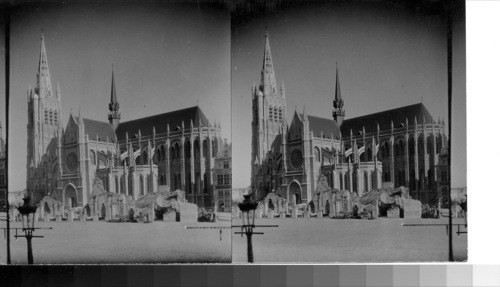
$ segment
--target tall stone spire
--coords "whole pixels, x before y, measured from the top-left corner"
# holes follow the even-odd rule
[[[37,84],[35,92],[39,95],[40,98],[52,96],[52,89],[49,69],[47,56],[44,41],[44,36],[42,31],[40,39],[41,39],[40,52],[39,64],[37,76]]]
[[[270,44],[269,39],[269,35],[266,26],[265,37],[265,46],[263,64],[261,74],[261,81],[260,90],[263,92],[264,96],[268,96],[272,94],[276,94],[277,90],[277,86],[276,82],[274,69],[272,59]]]
[[[252,169],[252,189],[257,189],[259,185],[257,174],[260,172],[260,166],[268,153],[275,148],[273,145],[278,135],[286,129],[286,99],[284,83],[279,90],[276,80],[271,53],[269,35],[266,26],[265,37],[265,41],[264,56],[262,64],[261,77],[261,81],[258,87],[252,84],[252,155],[251,159]],[[259,193],[258,198],[262,199],[263,194]],[[269,186],[266,182],[264,186]]]
[[[344,103],[344,102],[341,95],[340,83],[339,78],[338,67],[336,67],[336,80],[335,97],[333,103],[333,110],[332,115],[335,121],[338,125],[339,127],[341,126],[345,116]]]
[[[39,164],[43,156],[47,154],[55,155],[56,151],[55,146],[51,146],[51,143],[56,143],[60,123],[61,113],[61,96],[57,90],[55,94],[52,88],[52,86],[45,43],[45,38],[42,30],[40,37],[40,51],[36,76],[36,81],[34,91],[29,90],[28,109],[28,138],[27,147],[28,151],[27,158],[27,163],[33,162],[35,167]],[[27,173],[29,178],[35,178],[39,176],[28,168]],[[34,185],[27,186],[29,193]]]
[[[109,106],[109,110],[112,111],[117,111],[119,108],[119,104],[117,100],[115,84],[114,75],[114,71],[112,66],[112,74],[111,93],[111,97]]]
[[[115,130],[117,128],[121,118],[121,115],[119,111],[119,104],[117,100],[115,84],[113,66],[112,69],[112,75],[111,92],[111,96],[109,106],[108,120]]]

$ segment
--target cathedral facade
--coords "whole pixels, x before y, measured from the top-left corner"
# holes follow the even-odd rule
[[[211,124],[201,109],[197,106],[125,122],[120,122],[121,117],[114,78],[112,73],[108,121],[102,121],[84,118],[79,110],[78,115],[71,113],[67,124],[63,127],[61,105],[62,97],[59,85],[53,93],[43,34],[41,38],[40,56],[36,84],[34,89],[29,88],[27,93],[28,111],[27,139],[27,191],[39,200],[48,195],[63,202],[66,208],[86,205],[92,193],[92,184],[96,178],[101,179],[106,190],[113,193],[121,193],[136,199],[148,193],[164,190],[183,190],[188,201],[202,207],[212,208],[214,203],[212,190],[213,182],[212,170],[217,155],[222,146],[221,129],[219,124]]]
[[[312,200],[319,175],[325,175],[331,188],[355,192],[359,195],[382,186],[404,186],[410,189],[413,197],[427,203],[438,203],[440,197],[437,191],[437,170],[439,155],[447,145],[444,122],[438,118],[437,123],[422,103],[407,106],[345,120],[346,110],[341,92],[338,68],[336,74],[336,87],[334,93],[331,119],[308,114],[305,108],[301,111],[295,110],[289,124],[286,118],[286,94],[283,82],[278,90],[272,60],[269,36],[266,30],[264,55],[260,84],[252,86],[252,131],[251,186],[259,199],[263,199],[269,192],[277,193],[294,204],[307,203]]]

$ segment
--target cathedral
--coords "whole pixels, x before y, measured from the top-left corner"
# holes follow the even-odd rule
[[[290,123],[287,122],[286,92],[283,81],[278,89],[274,70],[268,33],[266,29],[264,56],[260,84],[252,86],[252,129],[251,186],[259,200],[271,192],[277,193],[293,204],[307,203],[312,200],[319,175],[325,175],[330,187],[356,193],[360,195],[371,190],[389,186],[404,186],[410,189],[412,196],[426,203],[438,204],[441,197],[437,190],[440,154],[447,149],[444,120],[438,119],[436,122],[422,103],[415,104],[344,120],[347,111],[341,92],[338,68],[336,72],[336,85],[333,97],[332,118],[321,117],[307,113],[305,106],[302,112],[295,110]]]
[[[57,86],[54,93],[51,81],[44,38],[42,33],[35,89],[29,88],[27,93],[28,111],[27,140],[27,191],[33,195],[37,201],[48,195],[62,202],[66,208],[70,207],[85,206],[90,198],[94,181],[99,178],[108,192],[124,194],[136,199],[154,191],[179,189],[185,192],[186,199],[200,207],[213,208],[213,174],[214,162],[223,146],[220,124],[211,124],[201,109],[197,106],[124,122],[120,122],[121,116],[113,72],[111,79],[111,92],[107,121],[103,121],[84,118],[79,111],[77,115],[71,113],[67,123],[63,128],[61,107],[62,97],[61,89]]]

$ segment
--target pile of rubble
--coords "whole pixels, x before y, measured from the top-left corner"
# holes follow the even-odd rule
[[[319,175],[315,191],[311,202],[299,204],[289,203],[286,198],[281,192],[273,193],[269,193],[259,204],[256,211],[256,217],[260,218],[264,217],[271,218],[279,217],[284,218],[288,216],[293,218],[300,217],[319,217],[342,218],[354,218],[373,219],[382,216],[386,216],[390,218],[421,218],[422,214],[422,207],[420,201],[412,199],[408,189],[402,186],[397,188],[389,185],[384,185],[383,188],[369,191],[359,196],[355,193],[347,190],[340,190],[329,187],[327,179],[324,175]]]
[[[171,191],[167,188],[162,188],[156,193],[149,193],[135,200],[130,196],[108,192],[104,188],[102,181],[97,177],[93,183],[91,194],[87,204],[82,207],[64,207],[63,202],[54,196],[46,196],[40,201],[36,217],[39,220],[49,221],[53,220],[60,221],[64,220],[71,221],[75,220],[86,221],[98,221],[100,220],[122,222],[151,222],[157,220],[161,220],[171,222],[196,222],[198,218],[198,207],[194,204],[188,203],[185,197],[185,193],[180,190]]]

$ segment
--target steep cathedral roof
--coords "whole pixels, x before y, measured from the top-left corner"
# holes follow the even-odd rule
[[[324,138],[330,139],[332,135],[334,140],[340,140],[341,138],[340,130],[336,122],[332,119],[323,118],[314,116],[308,114],[307,116],[309,123],[309,130],[313,132],[314,137],[321,137],[322,133]],[[303,114],[298,114],[301,119],[303,119]]]
[[[330,139],[333,133],[333,140],[337,140],[341,139],[340,130],[335,121],[333,120],[322,118],[310,115],[308,115],[309,127],[310,131],[313,131],[313,135],[316,137],[321,137],[321,133],[324,136],[322,137]]]
[[[395,128],[400,127],[400,125],[405,123],[407,118],[409,123],[413,124],[416,116],[419,125],[424,118],[426,123],[436,123],[426,108],[422,103],[420,103],[411,105],[375,113],[350,119],[344,120],[341,126],[341,130],[344,136],[349,136],[351,128],[354,134],[356,134],[364,128],[366,133],[375,132],[377,131],[377,122],[379,125],[381,131],[386,130],[390,130],[391,126],[391,121],[393,121]]]
[[[117,140],[121,140],[125,139],[127,131],[130,137],[137,133],[140,129],[142,137],[152,135],[154,126],[157,134],[167,132],[167,124],[169,125],[171,132],[182,126],[182,122],[184,122],[185,128],[189,128],[192,120],[194,127],[199,127],[201,122],[202,127],[209,127],[209,122],[208,120],[202,111],[198,106],[188,108],[174,111],[156,115],[120,123],[116,131]]]
[[[115,142],[115,133],[112,126],[107,122],[103,122],[85,118],[83,118],[83,122],[85,127],[85,133],[88,134],[90,140],[98,140],[105,142],[108,138],[110,142]],[[78,117],[75,117],[75,120],[78,121]]]

